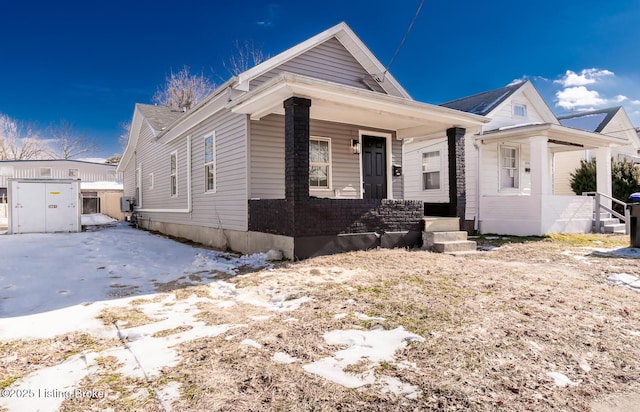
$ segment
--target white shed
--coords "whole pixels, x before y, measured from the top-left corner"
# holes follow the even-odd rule
[[[75,232],[81,232],[80,181],[68,179],[9,179],[8,196],[9,201],[8,226],[8,233],[12,234],[29,233]]]

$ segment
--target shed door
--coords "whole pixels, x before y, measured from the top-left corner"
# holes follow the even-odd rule
[[[387,187],[386,183],[387,179],[386,170],[386,139],[382,137],[363,136],[362,139],[363,182],[364,190],[363,198],[368,199],[383,199],[387,198]]]
[[[78,197],[74,185],[63,183],[47,183],[45,192],[46,202],[45,210],[46,218],[46,232],[65,232],[76,231],[77,223],[77,217]]]
[[[12,203],[12,211],[13,233],[33,233],[44,232],[46,227],[46,215],[43,206],[45,203],[45,196],[44,185],[38,184],[29,184],[14,182],[16,190],[14,191],[16,199]]]

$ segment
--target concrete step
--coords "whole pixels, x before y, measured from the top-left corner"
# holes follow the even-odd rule
[[[430,250],[440,253],[451,253],[464,252],[475,251],[477,247],[476,241],[470,241],[466,240],[464,241],[449,241],[434,243]]]
[[[617,233],[624,234],[626,229],[625,224],[619,223],[618,224],[614,224],[608,225],[602,227],[604,233]]]
[[[601,219],[600,222],[601,227],[604,226],[615,224],[619,224],[620,222],[620,220],[616,218],[608,218],[604,219]],[[594,219],[594,223],[595,225],[595,221]]]
[[[463,231],[446,231],[444,232],[423,232],[423,243],[429,245],[433,245],[434,243],[438,243],[452,241],[467,241],[467,232]]]
[[[437,232],[456,231],[460,231],[460,222],[459,218],[455,217],[423,217],[424,225],[424,232]]]

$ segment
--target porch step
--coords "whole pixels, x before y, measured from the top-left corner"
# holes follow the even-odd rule
[[[477,246],[476,241],[470,241],[466,240],[464,241],[448,241],[436,243],[431,247],[432,251],[440,253],[454,253],[475,251]]]
[[[461,231],[442,231],[438,232],[423,232],[423,245],[422,249],[440,253],[454,253],[475,251],[477,247],[476,242],[467,240],[467,232]]]
[[[430,217],[428,216],[423,218],[424,226],[424,232],[434,232],[457,231],[460,229],[460,219],[456,217]]]
[[[615,224],[602,225],[602,231],[605,233],[613,233],[624,234],[626,230],[626,228],[625,224],[619,223]]]

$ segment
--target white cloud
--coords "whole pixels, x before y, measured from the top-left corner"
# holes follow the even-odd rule
[[[640,105],[640,100],[631,100],[630,103],[634,105]]]
[[[583,86],[596,83],[605,77],[614,76],[614,73],[606,69],[602,70],[594,68],[589,69],[584,69],[578,73],[568,70],[562,78],[553,82],[559,84],[566,88],[570,87]]]
[[[556,95],[557,101],[556,105],[566,109],[571,109],[579,107],[592,106],[599,106],[607,104],[608,100],[600,96],[598,92],[594,90],[589,90],[583,86],[576,87],[569,87],[557,92]]]

